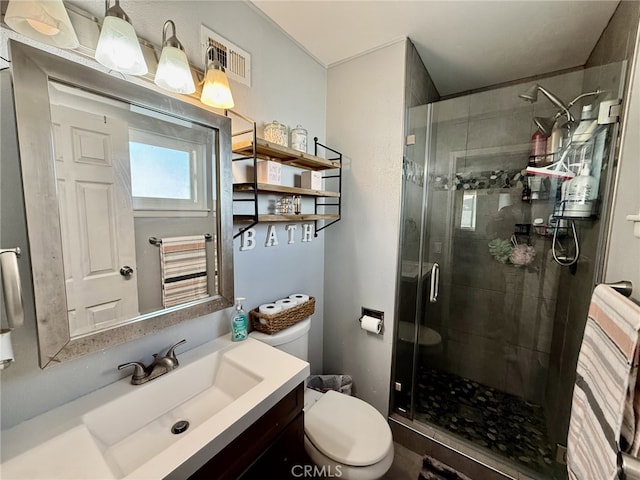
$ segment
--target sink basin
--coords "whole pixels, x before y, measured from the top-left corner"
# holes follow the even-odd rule
[[[128,394],[118,398],[84,415],[82,420],[103,454],[109,466],[118,477],[126,476],[199,426],[207,419],[220,412],[258,384],[263,379],[229,358],[225,351],[217,352],[184,367],[174,370],[155,380],[137,387]],[[178,434],[172,433],[172,428],[176,423],[188,421],[188,428]],[[185,423],[180,423],[180,430],[184,429]]]
[[[227,335],[178,355],[180,367],[145,384],[134,386],[125,378],[2,432],[2,478],[11,479],[133,479],[188,478],[310,375],[308,363],[251,338],[234,344]],[[172,433],[172,426],[180,426],[179,433]]]

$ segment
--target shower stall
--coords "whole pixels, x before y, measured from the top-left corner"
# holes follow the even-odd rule
[[[480,452],[497,470],[522,472],[534,479],[566,479],[562,458],[568,426],[572,385],[591,289],[599,274],[599,239],[605,229],[613,154],[619,129],[614,119],[594,121],[601,107],[622,99],[625,66],[624,62],[557,75],[415,107],[408,110],[404,169],[402,219],[392,394],[392,413],[422,432],[437,432],[439,441],[468,446],[467,452]],[[597,199],[590,215],[574,217],[562,210],[569,179],[579,176],[588,165]],[[589,158],[577,154],[578,149],[568,141],[576,131],[583,106],[592,105]],[[532,136],[544,126],[545,141],[551,143],[552,129],[567,128],[559,149],[532,150]],[[571,173],[557,174],[559,166]]]

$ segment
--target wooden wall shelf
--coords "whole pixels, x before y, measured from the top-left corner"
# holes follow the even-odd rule
[[[234,205],[250,204],[253,214],[239,213],[234,214],[234,222],[244,224],[234,236],[236,238],[257,224],[263,222],[302,222],[311,221],[315,223],[314,236],[318,237],[318,232],[340,221],[342,200],[341,194],[342,184],[342,153],[318,142],[318,137],[313,138],[313,147],[315,154],[311,154],[273,143],[261,138],[257,137],[257,129],[255,121],[232,110],[227,110],[227,116],[232,115],[250,124],[250,129],[236,129],[232,136],[237,141],[232,141],[232,161],[251,161],[253,165],[253,178],[248,182],[233,184]],[[275,161],[287,166],[305,170],[324,171],[321,178],[332,181],[331,186],[337,185],[337,190],[316,190],[284,185],[275,185],[257,182],[258,159]],[[312,197],[314,200],[313,213],[308,213],[281,215],[259,213],[259,196],[268,193],[275,194]],[[319,149],[333,157],[324,158],[317,155]]]
[[[310,170],[321,170],[341,168],[340,161],[330,160],[310,154],[269,142],[260,138],[256,138],[256,154],[257,158],[280,161],[283,164]],[[239,142],[233,144],[232,149],[233,153],[249,158],[253,158],[253,139]],[[239,161],[243,157],[234,159]]]
[[[258,192],[265,193],[281,193],[295,195],[299,195],[317,197],[327,197],[338,198],[341,196],[340,192],[305,189],[297,187],[293,187],[281,185],[275,185],[263,183],[258,183]],[[254,192],[254,187],[252,183],[241,183],[233,185],[234,192]]]

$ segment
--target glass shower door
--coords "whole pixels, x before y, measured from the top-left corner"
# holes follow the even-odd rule
[[[562,177],[532,175],[529,171],[532,137],[538,128],[535,121],[557,118],[557,106],[548,101],[524,102],[518,95],[536,85],[531,82],[481,92],[409,109],[404,168],[400,270],[398,276],[397,314],[392,412],[440,430],[488,453],[498,464],[517,469],[534,478],[564,479],[567,471],[557,460],[556,444],[565,445],[575,367],[591,289],[598,270],[598,237],[606,232],[597,215],[575,221],[560,217],[555,207],[562,204]],[[621,98],[625,64],[613,64],[542,79],[539,83],[565,100],[598,90],[598,95],[583,99],[583,104],[593,103],[595,113],[601,102]],[[610,153],[615,147],[616,125],[597,124],[590,169],[600,177],[598,214],[605,213],[611,180]],[[570,256],[571,250],[559,251],[573,239],[568,225],[575,222],[581,244],[579,269],[559,265],[553,258]],[[584,169],[574,161],[566,162],[576,175]],[[581,104],[577,101],[572,112],[579,119]],[[562,224],[557,239],[553,239],[554,226]]]
[[[408,194],[411,187],[405,178],[404,232],[398,306],[398,340],[396,348],[394,411],[407,417],[442,429],[536,471],[549,471],[556,458],[547,436],[543,411],[559,269],[549,254],[550,239],[545,228],[537,232],[532,228],[535,219],[542,218],[545,226],[554,206],[557,181],[544,178],[536,188],[536,202],[522,201],[527,181],[522,172],[529,162],[532,108],[517,98],[518,86],[481,94],[441,101],[422,109],[423,125],[410,117],[410,135],[425,143],[421,148],[426,158],[421,196]],[[407,232],[415,221],[417,249]],[[405,162],[419,163],[408,147]],[[434,264],[440,266],[439,280],[431,274]],[[434,288],[439,290],[437,301],[433,301]],[[413,267],[416,275],[405,275]]]

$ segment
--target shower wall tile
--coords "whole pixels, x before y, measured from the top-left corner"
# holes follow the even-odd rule
[[[629,65],[622,62],[613,63],[591,68],[585,71],[585,76],[582,89],[585,93],[599,89],[603,92],[597,98],[597,102],[613,99],[621,99],[624,95],[625,79]],[[584,104],[592,103],[594,97],[588,97],[584,100]]]
[[[469,129],[467,146],[467,150],[473,150],[487,148],[493,148],[497,146],[506,146],[522,144],[528,144],[530,140],[530,123],[531,119],[529,109],[525,108],[520,108],[502,112],[493,116],[472,116],[469,125]]]
[[[640,2],[634,1],[626,0],[620,2],[607,27],[604,31],[586,63],[586,67],[590,67],[620,61],[629,58],[632,54],[634,44],[640,15]]]
[[[454,237],[452,279],[452,283],[457,286],[472,287],[501,292],[505,291],[506,285],[503,271],[505,266],[496,262],[489,253],[488,245],[489,239],[485,237],[480,238],[469,235],[459,234]]]
[[[498,389],[504,389],[505,385],[506,365],[504,358],[503,346],[501,341],[453,329],[448,329],[447,350],[447,366],[449,372]]]
[[[431,173],[448,176],[451,172],[455,172],[455,165],[451,164],[454,152],[464,152],[467,148],[468,122],[456,120],[455,121],[439,122],[434,126],[435,150],[435,164],[430,165]]]
[[[546,300],[542,298],[529,296],[522,296],[521,309],[515,315],[505,322],[505,333],[504,338],[506,343],[510,345],[525,348],[542,353],[549,353],[551,350],[551,342],[553,331],[553,324],[555,312],[555,301]]]
[[[440,96],[421,58],[412,42],[409,39],[406,43],[407,47],[406,54],[406,75],[405,90],[406,108],[410,108],[419,105],[423,105],[427,103],[437,101]]]
[[[466,125],[469,117],[470,101],[471,96],[462,96],[437,102],[433,107],[434,108],[433,113],[435,118],[441,123],[456,122],[462,122]]]
[[[493,89],[470,95],[469,104],[469,115],[473,118],[477,116],[490,116],[503,115],[513,110],[528,109],[525,108],[530,104],[517,96],[527,89],[530,84],[518,84],[497,89]]]
[[[449,326],[453,329],[497,341],[502,341],[505,318],[504,312],[509,302],[504,293],[474,288],[467,288],[463,289],[454,287],[451,293],[451,309]]]
[[[511,346],[505,346],[505,352],[506,368],[505,389],[507,392],[521,397],[536,404],[541,404],[544,400],[548,374],[548,370],[549,354],[538,352],[526,348]]]

